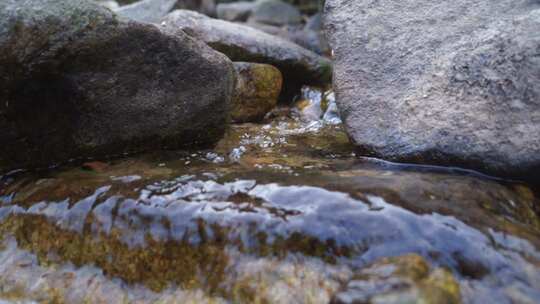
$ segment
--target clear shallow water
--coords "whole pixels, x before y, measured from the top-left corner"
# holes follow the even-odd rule
[[[539,200],[526,185],[493,180],[476,174],[431,168],[407,168],[356,157],[340,125],[307,119],[284,110],[266,124],[233,126],[224,140],[212,151],[164,152],[78,166],[67,166],[41,172],[22,172],[3,177],[0,193],[0,228],[3,245],[0,251],[0,298],[10,300],[80,302],[160,301],[168,302],[323,303],[362,299],[385,304],[421,299],[427,303],[536,303],[540,298],[540,225],[535,211]]]

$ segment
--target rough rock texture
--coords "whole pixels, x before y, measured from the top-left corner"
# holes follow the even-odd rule
[[[234,83],[234,71],[229,59],[181,32],[166,34],[154,26],[118,20],[111,11],[94,3],[78,0],[6,0],[0,3],[0,111],[0,168],[7,169],[17,166],[44,165],[77,157],[98,156],[163,147],[171,148],[211,144],[222,137],[227,119],[226,115]]]
[[[190,35],[205,42],[213,48],[227,55],[231,60],[270,64],[278,68],[283,76],[284,87],[280,99],[288,101],[299,91],[302,85],[306,84],[321,85],[329,82],[331,78],[331,64],[329,60],[286,40],[265,33],[248,26],[211,18],[193,11],[177,10],[166,16],[161,24],[162,28],[174,30],[181,29]]]
[[[227,3],[221,3],[217,5],[217,17],[224,20],[231,21],[246,21],[249,17],[256,6],[255,2],[243,1]]]
[[[441,1],[419,0],[393,1],[388,0],[370,1],[326,0],[326,29],[335,54],[334,84],[339,105],[350,136],[364,153],[392,160],[467,167],[492,174],[520,178],[539,179],[540,153],[540,2],[527,0],[504,0],[498,1],[474,0]]]
[[[119,8],[114,11],[119,15],[136,21],[143,22],[153,23],[157,22],[173,9],[176,4],[177,0],[143,0]]]
[[[281,91],[282,83],[282,76],[279,70],[271,65],[263,64],[240,62],[233,63],[237,73],[237,82],[235,88],[234,95],[231,107],[231,117],[234,122],[257,122],[263,119],[266,114],[276,106]]]
[[[278,26],[294,24],[300,24],[302,21],[302,17],[299,10],[295,7],[287,3],[283,2],[279,0],[262,0],[256,2],[256,6],[253,11],[250,18],[252,21],[273,25],[278,25]]]

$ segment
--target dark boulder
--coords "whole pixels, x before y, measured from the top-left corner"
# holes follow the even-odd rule
[[[191,147],[212,144],[221,138],[227,122],[227,113],[234,83],[234,70],[230,61],[223,55],[179,31],[164,33],[155,26],[119,20],[111,11],[94,3],[78,0],[5,0],[0,3],[0,113],[0,168],[4,170],[24,166],[41,166],[74,158],[110,155],[159,148]]]

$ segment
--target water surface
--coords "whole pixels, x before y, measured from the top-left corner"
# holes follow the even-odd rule
[[[453,169],[401,166],[356,156],[332,110],[332,104],[311,98],[300,107],[311,112],[281,110],[265,123],[233,126],[214,150],[163,152],[128,157],[118,160],[92,160],[82,166],[73,164],[36,172],[15,172],[2,177],[0,191],[0,230],[2,237],[0,256],[0,300],[81,303],[115,302],[228,303],[346,303],[354,300],[381,303],[402,303],[422,300],[426,303],[537,303],[540,299],[540,223],[537,212],[538,199],[527,185],[494,179],[472,172]],[[325,107],[314,115],[310,102],[314,100]]]

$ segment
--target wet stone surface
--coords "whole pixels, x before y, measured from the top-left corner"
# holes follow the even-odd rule
[[[537,213],[538,199],[527,185],[491,179],[471,172],[427,167],[407,167],[356,157],[340,125],[323,120],[324,109],[313,120],[299,109],[277,109],[265,124],[236,124],[214,150],[146,154],[112,161],[94,160],[83,166],[63,166],[44,172],[15,172],[2,178],[0,188],[0,300],[70,303],[155,302],[178,303],[536,303],[540,297],[540,224]]]

